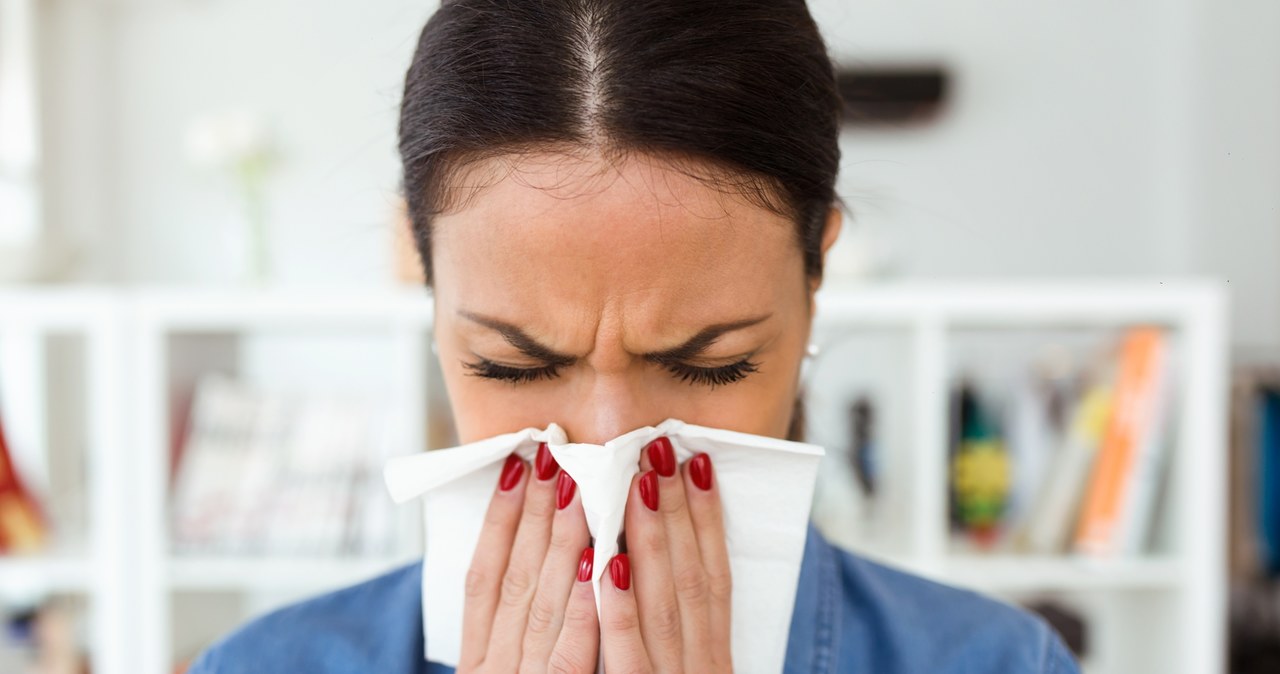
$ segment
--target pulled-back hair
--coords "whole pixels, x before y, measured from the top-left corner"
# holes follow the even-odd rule
[[[794,222],[807,275],[821,277],[821,239],[827,214],[837,200],[834,189],[839,163],[838,130],[841,107],[832,64],[813,20],[803,0],[446,0],[424,27],[406,77],[400,120],[400,152],[403,168],[403,190],[427,281],[432,282],[431,237],[433,217],[458,205],[461,194],[454,182],[469,167],[484,159],[531,152],[591,150],[615,159],[636,152],[663,157],[681,170],[722,190],[738,193]]]

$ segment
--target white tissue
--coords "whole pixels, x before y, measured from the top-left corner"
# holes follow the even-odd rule
[[[639,469],[640,452],[653,438],[668,436],[681,463],[700,452],[709,454],[721,496],[733,584],[731,643],[735,671],[780,673],[783,666],[817,468],[824,449],[815,445],[689,424],[670,418],[656,426],[636,429],[601,445],[568,442],[563,430],[554,423],[544,429],[530,428],[452,448],[393,458],[386,464],[383,475],[393,499],[399,503],[424,495],[425,553],[422,582],[424,633],[427,659],[456,667],[460,651],[465,578],[504,459],[513,452],[533,462],[539,442],[546,442],[553,457],[576,482],[595,543],[593,581],[599,609],[600,585],[607,563],[616,553],[630,482]]]

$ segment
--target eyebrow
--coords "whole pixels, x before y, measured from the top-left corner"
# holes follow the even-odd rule
[[[464,310],[458,310],[459,315],[473,322],[496,331],[511,345],[527,356],[553,365],[566,366],[575,362],[577,357],[558,352],[538,342],[518,327],[510,323]],[[643,354],[644,359],[661,363],[686,360],[701,354],[724,334],[756,325],[770,318],[772,313],[759,316],[706,326],[695,335],[681,344],[672,348]]]

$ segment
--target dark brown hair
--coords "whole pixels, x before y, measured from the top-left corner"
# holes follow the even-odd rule
[[[401,110],[399,147],[403,168],[403,189],[428,284],[432,281],[431,234],[433,217],[457,204],[456,178],[477,160],[527,152],[589,149],[616,158],[636,151],[662,157],[693,176],[745,196],[795,222],[807,275],[821,276],[821,238],[828,211],[836,203],[835,184],[840,156],[837,140],[841,106],[832,65],[814,21],[803,0],[446,0],[424,27],[407,74]]]

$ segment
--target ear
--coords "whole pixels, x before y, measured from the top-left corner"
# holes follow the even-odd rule
[[[821,248],[824,258],[829,250],[835,242],[841,230],[843,222],[843,213],[839,206],[833,206],[829,213],[827,220],[824,226]]]
[[[827,254],[836,241],[843,225],[843,212],[837,204],[832,207],[825,222],[821,242],[821,253],[824,263],[823,267],[825,271]],[[812,301],[812,294],[816,292],[821,284],[822,278],[816,278],[810,280],[810,292]]]

